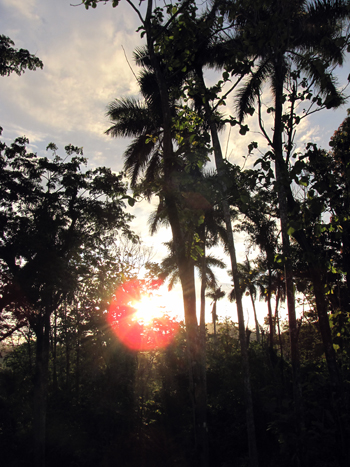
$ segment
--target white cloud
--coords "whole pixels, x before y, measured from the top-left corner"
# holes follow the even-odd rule
[[[32,53],[36,53],[44,63],[44,70],[28,71],[20,77],[13,75],[1,79],[2,91],[0,98],[0,121],[8,138],[25,135],[43,151],[49,141],[53,140],[62,147],[69,142],[84,147],[84,152],[94,166],[102,164],[111,165],[114,170],[120,170],[122,163],[121,155],[128,142],[123,140],[112,140],[103,134],[110,124],[105,115],[107,105],[116,97],[136,95],[138,91],[137,84],[124,55],[123,46],[130,62],[132,62],[132,51],[140,42],[139,34],[135,32],[138,20],[127,5],[121,5],[116,9],[100,7],[95,10],[86,11],[83,7],[70,7],[71,0],[33,0],[24,3],[23,11],[19,12],[23,5],[22,1],[0,0],[0,7],[3,13],[0,17],[1,32],[11,37],[16,43],[16,47],[25,47]]]
[[[40,19],[38,12],[38,0],[24,0],[26,1],[18,0],[2,0],[3,5],[7,8],[11,10],[17,15],[24,16],[27,20],[36,21]]]
[[[106,34],[101,33],[99,39],[87,30],[74,31],[47,47],[40,57],[45,64],[44,69],[36,72],[35,76],[25,79],[12,79],[7,84],[10,93],[16,96],[20,112],[30,114],[31,118],[42,124],[49,125],[56,131],[74,127],[76,131],[88,131],[93,133],[100,134],[106,129],[107,125],[105,114],[107,104],[116,96],[128,95],[136,90],[132,74],[127,64],[121,46],[118,50],[110,45],[107,47],[102,44],[110,43],[108,29]],[[121,43],[124,40],[132,43],[131,39],[119,33]]]

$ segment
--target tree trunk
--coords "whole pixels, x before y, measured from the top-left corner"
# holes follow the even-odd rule
[[[216,311],[217,307],[217,303],[216,300],[214,300],[212,309],[212,313],[213,329],[215,340],[216,338],[217,331],[216,329],[217,315]]]
[[[280,353],[281,358],[283,361],[283,346],[281,332],[280,325],[280,321],[278,311],[279,304],[280,298],[280,287],[278,286],[276,295],[275,312],[275,321],[277,325],[278,337],[279,341]]]
[[[250,293],[251,300],[254,314],[255,325],[256,329],[256,339],[259,344],[260,342],[260,327],[258,322],[256,310],[255,303],[252,293]]]
[[[211,110],[208,102],[205,98],[205,105],[206,118],[209,123],[213,146],[216,167],[221,185],[222,195],[222,206],[227,234],[228,247],[230,256],[234,287],[236,291],[236,299],[239,329],[239,335],[241,351],[243,372],[246,415],[247,430],[249,451],[250,467],[257,467],[259,465],[257,449],[253,405],[251,389],[248,350],[245,332],[244,318],[242,302],[242,296],[239,281],[239,275],[237,267],[236,253],[231,222],[229,206],[225,196],[227,189],[224,180],[224,165],[222,153],[216,125],[211,116]],[[202,73],[198,71],[198,74],[204,93],[206,89]]]
[[[75,390],[77,402],[79,400],[80,386],[80,346],[81,334],[80,317],[79,313],[78,304],[76,303],[76,336],[76,358],[75,379]]]
[[[321,335],[331,382],[336,393],[340,396],[342,392],[339,371],[332,339],[327,310],[327,306],[324,295],[325,285],[324,280],[322,280],[321,274],[314,268],[310,269],[312,282],[314,287],[314,291]]]
[[[288,171],[283,156],[282,129],[283,97],[283,86],[285,74],[283,70],[283,62],[281,58],[277,58],[275,68],[275,116],[273,140],[273,147],[275,158],[275,171],[279,208],[279,212],[282,236],[282,249],[284,260],[285,279],[287,302],[291,356],[291,360],[293,373],[293,388],[296,420],[302,424],[302,396],[299,365],[298,333],[296,317],[292,262],[290,252],[290,242],[288,232],[288,208],[286,187],[289,187]],[[297,431],[300,431],[297,426]]]
[[[69,336],[68,327],[67,308],[67,304],[65,301],[64,308],[64,322],[65,340],[66,366],[65,371],[66,379],[65,384],[66,382],[66,390],[68,391],[70,387],[70,347]]]
[[[209,466],[209,457],[207,435],[208,430],[207,427],[207,390],[206,367],[206,338],[205,315],[205,306],[206,276],[206,261],[205,238],[204,238],[203,245],[202,268],[201,293],[200,331],[200,381],[198,399],[198,410],[199,414],[198,418],[199,428],[199,432],[202,439],[199,445],[202,446],[203,451],[201,453],[201,466]]]
[[[270,331],[269,336],[269,346],[271,350],[273,349],[274,341],[274,337],[275,329],[273,321],[272,310],[271,302],[272,282],[272,273],[271,268],[269,268],[268,275],[268,284],[267,295],[268,313],[269,327]]]
[[[304,428],[304,419],[302,393],[300,377],[300,368],[298,344],[298,332],[295,307],[293,272],[292,262],[290,250],[290,241],[288,231],[289,218],[287,198],[287,189],[290,187],[287,167],[283,156],[282,127],[283,105],[283,88],[285,73],[283,59],[277,56],[275,64],[274,76],[275,96],[275,115],[273,139],[273,148],[275,159],[275,173],[277,190],[282,238],[282,251],[284,259],[284,268],[288,315],[290,344],[293,379],[293,391],[295,422],[295,427],[297,440],[296,449],[296,461],[302,463],[303,453],[303,448],[301,434]]]
[[[53,383],[53,392],[57,392],[58,387],[57,366],[57,310],[55,310],[54,315],[54,323],[53,344],[52,352],[53,372],[53,377],[52,375]]]
[[[203,252],[201,259],[201,279],[200,302],[200,329],[201,341],[204,337],[204,343],[205,341],[205,293],[207,285],[206,274],[207,265],[206,262],[206,253],[205,228],[203,225],[200,236]]]
[[[186,258],[184,237],[178,216],[177,208],[173,192],[174,188],[173,180],[174,161],[172,137],[172,120],[170,106],[168,86],[157,56],[154,50],[154,40],[151,22],[152,10],[152,0],[148,0],[146,17],[144,23],[147,41],[147,45],[151,63],[154,70],[161,101],[163,136],[164,184],[164,198],[168,210],[169,222],[171,227],[174,245],[182,288],[185,316],[189,362],[190,379],[192,386],[192,399],[195,416],[195,435],[198,465],[204,467],[208,466],[207,447],[206,407],[204,405],[204,396],[203,379],[200,372],[202,358],[200,351],[196,310],[196,300],[193,261]]]
[[[196,316],[193,312],[195,309],[195,294],[192,292],[195,290],[194,265],[192,260],[188,260],[188,265],[181,268],[180,280],[182,285],[183,299],[185,311],[185,318],[187,341],[187,351],[189,364],[190,380],[190,393],[193,405],[195,446],[198,465],[204,467],[208,467],[208,453],[207,430],[206,407],[206,382],[204,358],[202,351],[198,325]]]
[[[49,349],[50,343],[50,312],[46,309],[43,315],[39,317],[34,330],[37,338],[36,347],[36,364],[34,382],[34,402],[33,425],[34,465],[37,467],[45,467],[46,424],[47,404],[48,382]]]

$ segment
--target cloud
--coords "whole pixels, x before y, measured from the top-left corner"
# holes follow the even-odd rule
[[[7,8],[17,15],[22,16],[28,20],[32,21],[36,21],[40,19],[40,15],[36,12],[38,0],[28,0],[24,1],[20,0],[2,0],[3,6]]]
[[[86,11],[83,7],[71,7],[71,0],[31,0],[26,2],[6,0],[1,7],[0,23],[1,31],[13,39],[18,47],[25,47],[32,53],[36,53],[44,64],[44,70],[27,71],[21,76],[13,75],[1,79],[2,90],[0,108],[0,122],[4,129],[4,136],[8,139],[26,135],[39,153],[44,153],[46,145],[52,140],[62,148],[69,143],[84,147],[84,152],[93,166],[104,164],[117,171],[122,169],[122,156],[128,141],[123,139],[113,140],[103,134],[109,125],[106,115],[106,107],[116,97],[135,96],[139,93],[137,83],[125,57],[132,63],[132,53],[135,47],[141,44],[140,36],[136,31],[138,24],[138,18],[125,3],[114,9],[101,5],[95,10]]]
[[[39,124],[56,131],[73,128],[77,131],[88,131],[99,135],[106,129],[107,123],[105,115],[107,105],[115,96],[133,95],[137,93],[137,85],[125,58],[122,43],[129,52],[138,44],[137,34],[118,30],[119,23],[107,17],[91,27],[91,21],[84,21],[84,17],[79,24],[69,29],[65,26],[64,34],[60,34],[60,29],[63,19],[45,18],[45,26],[40,30],[38,41],[42,43],[40,57],[44,63],[44,69],[35,72],[35,76],[11,77],[6,83],[7,95],[16,96],[16,107],[22,118],[29,117]]]

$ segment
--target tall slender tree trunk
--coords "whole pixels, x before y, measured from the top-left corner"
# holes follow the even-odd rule
[[[80,317],[78,304],[76,303],[76,349],[75,382],[75,390],[77,402],[79,400],[80,390],[80,348],[81,332]]]
[[[47,404],[48,384],[48,369],[49,359],[50,337],[50,312],[46,308],[43,315],[39,317],[35,327],[36,341],[36,362],[34,382],[34,396],[33,431],[34,465],[38,467],[45,467],[46,427]]]
[[[272,282],[272,273],[271,268],[269,268],[268,275],[268,281],[267,298],[268,310],[269,330],[270,330],[269,335],[269,346],[271,350],[273,349],[274,341],[274,337],[275,329],[273,321],[272,310],[271,302]]]
[[[240,344],[242,360],[244,385],[244,389],[246,412],[246,416],[248,439],[249,453],[250,463],[251,467],[258,467],[259,463],[256,442],[256,438],[254,416],[250,377],[248,350],[247,342],[245,332],[244,316],[243,312],[242,299],[239,282],[239,275],[237,265],[236,253],[230,216],[229,207],[227,202],[224,198],[222,204],[223,208],[228,240],[228,246],[230,255],[234,286],[236,291],[236,297]],[[220,161],[221,148],[218,144],[218,137],[214,147],[217,171],[222,180],[222,154]]]
[[[242,301],[242,296],[239,281],[239,275],[237,265],[236,253],[231,222],[229,206],[226,197],[227,188],[224,181],[224,165],[222,153],[216,125],[211,116],[211,110],[208,102],[205,99],[205,112],[209,123],[213,146],[216,167],[221,185],[222,195],[222,205],[227,234],[227,239],[234,285],[236,292],[236,299],[239,329],[239,334],[243,372],[247,430],[249,451],[250,466],[255,467],[259,466],[256,438],[254,416],[249,367],[248,349],[246,337]],[[204,92],[206,88],[201,70],[197,73]]]
[[[289,187],[288,169],[283,158],[282,126],[283,102],[283,86],[285,74],[283,61],[281,57],[277,57],[275,64],[275,117],[273,139],[273,147],[275,159],[275,172],[282,237],[282,249],[284,260],[284,267],[288,315],[291,358],[293,377],[293,391],[295,422],[295,428],[297,436],[296,455],[297,462],[302,462],[303,454],[303,449],[301,435],[304,425],[304,419],[302,393],[300,377],[300,368],[298,344],[298,332],[296,316],[294,291],[293,270],[290,249],[290,241],[288,231],[288,208],[286,187]]]
[[[251,301],[253,309],[255,323],[256,331],[256,339],[259,344],[260,342],[260,329],[259,322],[258,322],[256,310],[255,303],[253,296],[254,295],[250,292]]]
[[[162,115],[163,137],[164,183],[164,197],[167,207],[179,272],[183,296],[189,363],[193,409],[195,414],[195,440],[198,466],[203,467],[208,467],[207,442],[206,409],[204,398],[203,378],[201,378],[201,360],[197,317],[196,312],[196,299],[193,261],[186,258],[185,244],[182,230],[179,220],[177,208],[173,191],[174,187],[173,181],[174,159],[172,137],[172,122],[168,86],[157,56],[154,50],[154,40],[151,22],[153,4],[152,0],[148,0],[147,9],[144,25],[146,33],[147,45],[151,63],[154,70],[160,95]]]
[[[217,318],[217,314],[216,312],[217,308],[217,304],[216,300],[214,300],[212,309],[212,313],[213,329],[215,339],[216,339],[217,331],[216,326]]]
[[[205,339],[205,293],[207,285],[206,270],[207,266],[206,257],[206,252],[205,231],[205,227],[203,226],[201,231],[200,236],[203,252],[201,259],[201,279],[200,302],[200,327],[201,341],[204,335]]]
[[[66,360],[65,370],[66,382],[65,380],[66,386],[66,390],[69,390],[70,386],[70,346],[68,328],[67,304],[65,301],[64,308],[64,320],[65,342],[65,354]]]
[[[280,294],[280,287],[278,286],[276,295],[275,312],[275,322],[277,325],[277,329],[279,342],[280,352],[281,359],[283,360],[283,348],[281,332],[280,325],[280,320],[278,310],[279,310]]]
[[[200,329],[200,392],[198,396],[199,398],[198,405],[199,403],[199,418],[200,432],[203,439],[200,444],[203,448],[201,464],[204,465],[209,465],[209,457],[207,437],[207,390],[206,367],[206,343],[205,308],[205,293],[207,285],[206,270],[207,266],[206,261],[205,234],[205,226],[204,229],[204,233],[202,238],[203,242],[202,270],[201,291]]]
[[[190,393],[193,405],[194,421],[194,430],[197,464],[203,467],[208,467],[207,417],[206,416],[206,382],[205,367],[203,351],[201,344],[200,335],[196,315],[192,313],[195,308],[195,295],[193,292],[195,289],[194,266],[191,260],[191,265],[181,268],[180,280],[182,285],[187,340],[187,349],[189,365],[190,379]]]
[[[279,209],[282,237],[282,249],[285,263],[284,266],[287,303],[289,327],[291,355],[291,359],[293,371],[293,380],[294,394],[297,404],[301,403],[301,395],[299,377],[299,364],[298,337],[295,304],[292,262],[290,252],[290,242],[288,232],[288,209],[286,187],[289,183],[282,152],[282,116],[283,77],[282,65],[277,64],[275,74],[276,74],[275,107],[275,123],[273,141],[273,147],[275,155],[275,172],[277,185]]]
[[[294,391],[296,409],[299,418],[302,414],[302,403],[301,386],[299,378],[299,361],[297,340],[298,336],[295,313],[295,304],[293,288],[293,274],[289,251],[290,247],[288,231],[288,215],[295,205],[289,182],[288,171],[283,155],[282,132],[283,86],[285,75],[283,60],[282,56],[277,55],[275,60],[274,75],[275,99],[275,122],[273,138],[273,147],[275,158],[275,167],[282,235],[283,254],[285,258],[285,277],[289,323],[291,350],[291,356],[293,369]],[[327,307],[323,285],[322,273],[316,270],[313,263],[317,261],[317,254],[307,240],[305,233],[301,231],[294,236],[305,253],[312,260],[308,262],[310,275],[313,283],[317,309],[321,331],[330,377],[333,385],[340,389],[339,374],[331,337],[327,312]],[[285,6],[285,2],[279,1],[277,7],[282,10]]]
[[[53,341],[52,352],[53,374],[52,378],[53,380],[53,388],[54,392],[56,392],[58,388],[57,366],[57,310],[55,310],[54,315],[54,320]]]

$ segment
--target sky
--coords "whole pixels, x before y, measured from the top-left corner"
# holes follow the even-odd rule
[[[16,137],[25,135],[30,141],[30,149],[40,156],[47,155],[46,146],[53,141],[59,148],[59,154],[63,154],[67,144],[83,147],[84,156],[88,158],[89,167],[107,166],[118,172],[123,168],[123,154],[129,142],[124,139],[114,139],[104,134],[110,123],[106,116],[106,108],[115,98],[128,97],[138,97],[138,86],[133,72],[137,73],[137,68],[133,61],[133,49],[144,44],[136,30],[139,26],[139,18],[126,2],[122,0],[115,10],[110,4],[100,5],[95,9],[87,10],[76,0],[0,0],[0,33],[10,37],[15,43],[16,48],[23,48],[38,56],[44,64],[43,70],[27,71],[21,76],[0,77],[0,124],[4,129],[2,138],[9,145]],[[302,149],[309,140],[327,149],[330,137],[346,116],[347,104],[338,110],[322,112],[303,122],[298,129],[297,147]],[[167,252],[163,243],[171,239],[170,231],[163,229],[154,237],[149,236],[147,221],[149,215],[157,204],[155,199],[151,204],[144,202],[136,205],[130,212],[136,216],[132,225],[136,233],[141,236],[146,246],[153,246],[154,261],[163,259]],[[253,140],[258,141],[262,151],[264,144],[253,119],[249,124],[251,131],[243,138],[235,128],[222,132],[221,139],[224,153],[230,161],[240,165],[253,163],[253,159],[244,160],[242,156],[247,154],[247,145]],[[223,300],[217,304],[219,317],[227,316],[237,321],[235,306]],[[236,236],[238,262],[245,260],[246,250],[242,236]],[[177,309],[181,308],[181,294],[178,286],[174,293],[169,296],[169,303]],[[347,63],[339,73],[339,84],[344,86],[350,70]],[[224,290],[229,290],[230,284],[227,274],[218,272]],[[253,319],[248,299],[244,303],[247,319],[252,325]],[[266,304],[259,306],[260,322],[266,313]],[[233,101],[228,101],[227,111],[233,108]],[[210,307],[208,302],[207,315],[209,320]],[[218,256],[225,260],[223,254],[219,252]],[[210,80],[214,79],[212,75],[208,75]]]

